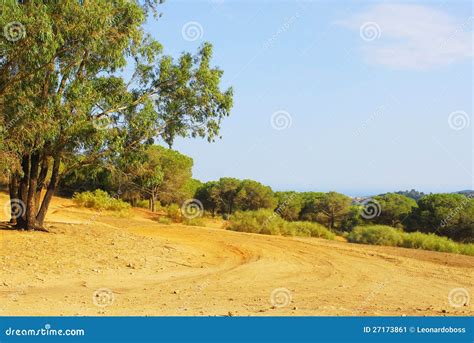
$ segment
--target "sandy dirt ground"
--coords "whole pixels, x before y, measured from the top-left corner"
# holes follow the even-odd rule
[[[449,293],[461,289],[464,297],[474,290],[474,258],[460,255],[395,248],[359,245],[311,238],[291,238],[240,233],[223,230],[219,221],[209,222],[207,227],[158,224],[152,214],[144,210],[134,210],[127,216],[76,208],[69,199],[55,198],[47,220],[50,233],[0,230],[0,315],[128,315],[161,316],[178,315],[220,316],[383,315],[449,315],[473,315],[473,304],[456,307],[448,300]],[[7,201],[6,194],[0,194],[0,205]],[[5,211],[0,211],[0,220],[6,220]]]

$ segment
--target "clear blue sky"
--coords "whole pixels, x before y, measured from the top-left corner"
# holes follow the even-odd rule
[[[473,116],[472,112],[473,26],[471,1],[380,2],[346,1],[174,1],[168,0],[161,8],[163,15],[158,22],[149,23],[148,29],[164,45],[166,53],[176,56],[183,51],[196,51],[201,43],[209,40],[215,47],[214,63],[224,70],[223,87],[233,86],[235,104],[230,117],[222,125],[222,139],[211,144],[199,139],[179,139],[173,147],[194,159],[194,177],[204,181],[217,179],[223,176],[254,179],[271,186],[275,190],[326,191],[333,190],[352,195],[362,195],[413,188],[429,192],[453,191],[473,188]]]

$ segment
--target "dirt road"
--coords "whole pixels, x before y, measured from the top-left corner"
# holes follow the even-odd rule
[[[70,200],[55,198],[48,219],[49,233],[0,230],[0,315],[234,315],[238,316],[311,315],[474,315],[472,305],[456,307],[459,298],[465,298],[474,291],[474,258],[460,255],[395,248],[368,246],[316,239],[278,237],[232,232],[221,229],[218,223],[210,223],[208,228],[159,224],[144,210],[135,210],[127,217],[75,208]],[[1,193],[0,204],[4,204],[8,197]],[[1,210],[1,220],[7,219]]]

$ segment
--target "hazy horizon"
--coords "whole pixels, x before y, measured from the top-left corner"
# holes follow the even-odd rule
[[[287,189],[281,188],[283,189],[272,189],[275,191],[289,191],[306,192],[310,192],[315,191],[313,192],[324,191],[322,192],[335,191],[347,195],[351,197],[360,197],[373,196],[381,194],[389,193],[393,193],[401,191],[409,191],[413,188],[408,189],[386,190],[360,191],[349,191],[339,190],[327,189],[321,190],[315,189],[317,190],[309,189],[305,190],[304,188],[298,189]],[[413,190],[417,191],[422,192],[426,194],[435,193],[456,193],[461,191],[470,190],[472,189],[463,189],[448,191],[435,191],[415,189]]]

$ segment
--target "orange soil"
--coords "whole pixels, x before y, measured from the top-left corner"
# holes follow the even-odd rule
[[[460,255],[396,248],[360,245],[310,238],[293,238],[240,233],[223,230],[218,220],[209,221],[206,227],[158,224],[150,212],[134,208],[128,216],[76,208],[69,199],[55,198],[47,218],[49,233],[0,230],[0,315],[241,315],[245,316],[308,315],[473,315],[472,305],[452,307],[447,298],[451,289],[460,288],[472,293],[473,283],[474,258]],[[105,297],[105,307],[96,306],[93,297],[95,291],[104,288],[111,290]],[[7,201],[6,194],[0,194],[0,205]],[[5,214],[0,210],[0,220],[7,220]]]

